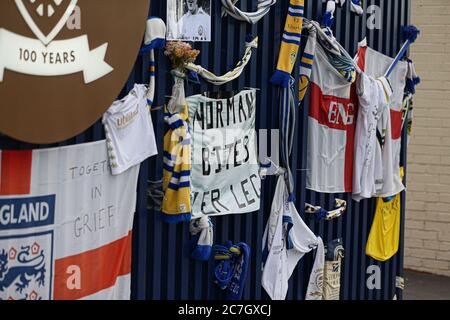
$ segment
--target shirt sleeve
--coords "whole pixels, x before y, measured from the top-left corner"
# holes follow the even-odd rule
[[[361,109],[362,108],[367,109],[373,102],[371,98],[373,95],[373,90],[377,90],[373,87],[374,81],[372,81],[370,77],[363,73],[361,73],[358,78],[357,83],[357,92],[359,99]]]

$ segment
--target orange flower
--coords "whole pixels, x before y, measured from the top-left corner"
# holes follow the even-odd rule
[[[165,50],[165,54],[172,62],[173,68],[179,68],[184,69],[185,65],[189,63],[193,63],[196,59],[201,51],[193,49],[191,45],[187,43],[180,41],[171,41],[167,43]]]

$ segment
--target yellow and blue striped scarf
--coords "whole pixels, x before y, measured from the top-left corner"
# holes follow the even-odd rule
[[[282,38],[280,51],[278,61],[277,69],[271,80],[272,84],[278,85],[284,88],[289,88],[291,75],[297,59],[298,53],[301,43],[301,36],[303,24],[304,10],[304,0],[290,0],[285,26]]]
[[[163,186],[164,196],[162,205],[163,221],[176,223],[191,220],[191,203],[190,196],[191,190],[190,185],[191,163],[191,151],[189,127],[186,121],[188,118],[188,106],[186,105],[180,113],[171,114],[166,111],[165,118],[165,122],[169,125],[169,129],[164,138],[164,147]]]

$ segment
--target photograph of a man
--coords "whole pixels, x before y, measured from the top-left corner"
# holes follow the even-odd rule
[[[210,0],[168,0],[168,40],[202,41],[211,41],[211,4]]]

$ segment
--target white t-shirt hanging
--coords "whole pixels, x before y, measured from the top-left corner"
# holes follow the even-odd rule
[[[130,91],[128,95],[121,100],[116,100],[103,116],[103,121],[107,142],[109,158],[111,169],[113,175],[118,175],[124,172],[133,166],[142,162],[148,158],[157,154],[157,148],[151,115],[147,105],[146,95],[147,89],[145,85],[135,84],[134,88]]]
[[[386,132],[389,114],[389,100],[392,95],[392,90],[388,81],[384,78],[375,79],[366,75],[365,73],[361,73],[358,78],[357,83],[357,90],[359,102],[359,108],[355,138],[355,155],[353,181],[353,199],[359,201],[365,198],[371,198],[377,195],[381,191],[383,178],[382,155],[382,148],[383,142],[378,139],[383,137],[379,133]]]
[[[388,79],[391,85],[393,93],[389,103],[390,112],[384,115],[379,123],[378,131],[383,135],[382,141],[384,142],[382,150],[383,162],[383,175],[382,188],[377,194],[378,197],[388,197],[393,196],[401,192],[405,189],[400,176],[400,162],[401,142],[402,120],[402,105],[408,67],[406,61],[400,61]],[[386,72],[393,61],[393,59],[372,49],[363,42],[359,45],[358,57],[359,63],[366,74],[372,77],[380,77]]]
[[[383,76],[386,72],[394,59],[379,52],[367,46],[364,41],[359,44],[359,51],[358,56],[362,55],[364,60],[363,63],[365,73],[370,76],[376,78]],[[388,79],[391,85],[393,92],[389,105],[392,110],[397,111],[402,111],[403,105],[404,90],[406,85],[406,78],[408,70],[408,64],[404,61],[400,61],[394,69]]]

